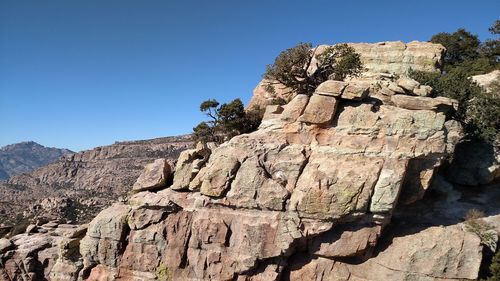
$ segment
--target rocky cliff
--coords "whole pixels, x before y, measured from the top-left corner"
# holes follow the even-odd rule
[[[0,223],[10,224],[16,222],[19,217],[31,218],[39,216],[44,216],[52,219],[61,218],[79,222],[84,222],[92,218],[106,206],[115,201],[118,197],[127,193],[145,165],[153,160],[161,157],[166,158],[173,164],[181,151],[192,145],[188,136],[180,136],[141,141],[125,142],[118,142],[112,145],[99,147],[77,153],[67,154],[56,162],[38,169],[30,173],[13,176],[6,184],[0,184],[0,210],[1,216]]]
[[[256,132],[237,136],[220,146],[200,145],[181,153],[174,169],[162,158],[146,166],[134,185],[130,196],[101,212],[88,225],[78,226],[42,222],[29,226],[26,232],[0,241],[0,272],[6,280],[195,280],[424,280],[472,280],[478,277],[484,258],[496,249],[500,227],[499,206],[500,192],[497,186],[483,187],[480,193],[466,194],[470,189],[456,190],[435,173],[445,157],[450,155],[461,136],[460,125],[447,117],[456,108],[456,100],[427,97],[431,89],[402,75],[368,73],[360,77],[344,81],[328,81],[320,85],[312,96],[296,95],[284,106],[267,106],[263,122]],[[481,208],[487,218],[474,217],[462,223],[465,213],[474,208]]]
[[[63,155],[73,153],[72,151],[65,149],[46,147],[32,141],[28,141],[10,145],[0,148],[0,180],[6,180],[13,175],[30,172],[40,167],[51,163],[57,160]]]

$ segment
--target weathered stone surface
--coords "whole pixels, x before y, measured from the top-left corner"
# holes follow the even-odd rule
[[[317,124],[327,124],[331,122],[336,110],[337,106],[337,100],[333,97],[314,94],[310,99],[308,104],[300,118],[299,121],[308,123]]]
[[[90,268],[98,264],[102,264],[114,267],[118,265],[120,253],[123,251],[126,236],[129,229],[127,223],[127,218],[131,208],[122,204],[116,204],[101,212],[89,225],[86,235],[80,244],[80,252],[84,260],[84,264],[85,268]]]
[[[360,83],[354,83],[350,82],[346,87],[342,93],[341,98],[350,100],[354,100],[358,101],[362,100],[367,97],[367,96],[369,92],[369,87]]]
[[[6,252],[12,248],[13,246],[12,242],[10,240],[3,238],[1,238],[0,241],[0,254],[2,254]]]
[[[484,88],[488,91],[491,91],[491,86],[493,82],[498,81],[500,80],[500,70],[495,70],[491,72],[486,74],[472,76],[471,79]]]
[[[232,180],[233,180],[240,165],[241,164],[236,156],[235,157],[236,151],[231,151],[217,150],[210,158],[219,160],[209,162],[206,167],[203,168],[197,176],[199,179],[195,179],[192,181],[201,183],[200,190],[203,195],[214,197],[218,197],[228,190]]]
[[[419,85],[418,87],[414,88],[413,93],[417,95],[417,96],[421,96],[426,97],[430,95],[431,95],[432,91],[432,87],[425,85]]]
[[[0,245],[7,245],[8,252],[3,252],[0,248],[0,258],[1,262],[0,271],[0,280],[45,280],[68,281],[76,281],[80,270],[83,266],[79,253],[79,242],[85,233],[81,231],[77,237],[69,238],[62,235],[69,229],[80,229],[86,227],[82,226],[57,224],[49,228],[41,227],[37,233],[15,235],[10,240],[6,239],[0,239]]]
[[[347,83],[342,81],[328,80],[318,86],[315,91],[317,94],[331,96],[335,97],[339,97],[342,93],[347,85]]]
[[[389,83],[387,87],[389,87],[387,88],[395,93],[404,94],[406,93],[404,89],[400,87],[395,83],[391,82],[392,83]]]
[[[284,108],[284,110],[282,114],[281,115],[281,119],[288,122],[295,122],[299,116],[303,113],[309,101],[309,97],[306,95],[298,95],[292,99]]]
[[[390,213],[394,208],[397,202],[403,181],[406,173],[408,162],[407,160],[401,160],[391,159],[385,161],[376,184],[374,188],[374,192],[371,199],[370,211],[373,213]]]
[[[172,185],[170,188],[177,190],[186,189],[188,188],[190,183],[207,161],[212,149],[214,145],[210,144],[197,143],[196,148],[183,151],[179,156],[176,166]]]
[[[344,227],[335,228],[321,235],[317,238],[313,239],[309,246],[309,253],[322,257],[335,258],[358,256],[363,253],[369,248],[375,246],[381,231],[382,227],[381,225],[371,224],[364,224],[361,222],[356,222],[355,225],[348,225]]]
[[[356,52],[360,54],[361,60],[367,72],[374,73],[382,73],[407,74],[410,69],[424,71],[436,72],[442,66],[442,58],[445,48],[439,44],[435,44],[427,42],[423,42],[413,41],[406,44],[400,41],[393,41],[391,42],[367,43],[348,43],[348,45],[354,48]],[[329,45],[319,45],[316,50],[315,55],[321,54]],[[310,71],[315,67],[314,61]]]
[[[406,76],[401,76],[396,82],[397,85],[402,88],[410,92],[413,92],[415,88],[416,88],[419,86],[419,82],[415,81],[415,80],[410,78]]]
[[[448,228],[440,227],[433,227],[411,236],[407,237],[394,238],[393,242],[389,248],[382,252],[375,258],[368,261],[357,268],[355,266],[352,271],[356,276],[367,278],[372,278],[372,280],[403,280],[406,278],[423,278],[431,276],[434,278],[451,279],[476,279],[478,275],[482,248],[479,238],[472,234],[465,232],[457,226]]]
[[[458,106],[458,102],[456,100],[444,97],[431,98],[427,97],[420,97],[401,95],[395,95],[391,97],[391,101],[397,106],[403,108],[413,110],[431,110],[444,112],[448,112],[452,110],[456,110]]]
[[[264,79],[254,88],[252,97],[247,107],[248,109],[257,108],[264,108],[268,105],[271,105],[275,99],[279,98],[284,100],[289,101],[294,95],[293,91],[282,84],[276,81],[272,81]],[[274,91],[269,89],[269,85],[272,85]]]
[[[171,172],[171,168],[167,160],[168,159],[158,159],[151,163],[146,165],[143,171],[135,183],[133,187],[133,191],[153,190],[158,189],[165,186],[168,178]]]
[[[280,116],[284,109],[281,105],[268,105],[264,113],[262,120],[265,120],[274,119]]]
[[[371,160],[361,156],[347,155],[349,156],[340,156],[326,149],[320,149],[312,152],[308,163],[298,181],[290,200],[290,209],[298,212],[299,216],[306,218],[326,220],[338,220],[350,215],[357,213],[365,212],[380,170],[383,164],[383,159],[377,159]],[[341,161],[342,165],[335,165]],[[359,167],[364,167],[364,169],[359,169]]]
[[[332,280],[372,280],[376,281],[389,280],[441,280],[476,279],[478,275],[482,248],[479,238],[472,234],[463,231],[460,226],[451,226],[449,227],[433,227],[415,234],[395,238],[387,248],[376,256],[360,264],[349,264],[321,257],[302,261],[303,266],[290,272],[290,280],[317,280],[321,281]]]

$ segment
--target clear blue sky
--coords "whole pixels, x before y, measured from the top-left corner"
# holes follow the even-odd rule
[[[0,146],[26,140],[33,140],[47,146],[64,147],[77,151],[122,140],[143,139],[188,133],[204,116],[198,112],[199,102],[209,98],[228,101],[238,97],[247,103],[267,64],[271,63],[279,52],[300,42],[311,42],[315,44],[329,44],[339,42],[373,42],[391,40],[428,40],[432,34],[442,31],[451,32],[462,26],[484,39],[489,36],[487,29],[500,15],[500,1],[371,1],[288,1],[184,0],[180,1],[136,0],[0,0]]]

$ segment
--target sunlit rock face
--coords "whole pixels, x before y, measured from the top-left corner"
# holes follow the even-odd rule
[[[377,244],[382,231],[390,221],[396,206],[420,200],[428,189],[436,169],[458,139],[447,137],[460,134],[460,127],[446,117],[454,109],[456,102],[449,99],[424,97],[413,91],[421,88],[417,82],[408,78],[404,81],[386,77],[365,76],[343,82],[327,81],[311,97],[299,95],[283,106],[270,106],[258,131],[236,137],[218,147],[199,146],[181,153],[173,178],[173,185],[155,193],[149,191],[137,193],[126,203],[105,211],[90,223],[89,231],[82,242],[81,252],[84,266],[81,276],[96,280],[117,276],[127,279],[155,280],[158,274],[167,274],[173,280],[279,280],[286,278],[301,280],[307,275],[313,280],[331,280],[358,267],[344,262],[348,259],[368,260]],[[441,245],[440,241],[448,232],[462,239],[473,256],[465,258],[460,252],[435,271],[446,271],[445,267],[458,265],[456,272],[442,273],[442,278],[467,278],[477,275],[481,256],[479,238],[456,227],[433,230],[407,239],[416,245],[427,237],[444,248],[425,252],[431,257],[456,247],[455,242]],[[378,258],[385,262],[398,252],[397,248]],[[311,257],[300,267],[300,255]],[[389,280],[382,271],[375,280]],[[414,268],[425,276],[424,264]],[[317,269],[324,264],[330,268],[328,272]],[[377,270],[371,263],[363,263],[372,270]],[[401,86],[400,93],[389,90]],[[400,264],[401,269],[414,265]],[[466,258],[469,265],[462,266]],[[420,254],[407,252],[409,256]],[[400,101],[397,96],[405,97]]]

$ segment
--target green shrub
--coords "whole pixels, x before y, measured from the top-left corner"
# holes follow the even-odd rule
[[[499,39],[490,39],[481,44],[477,36],[470,33],[464,29],[459,29],[453,33],[438,33],[431,37],[431,42],[442,44],[447,49],[444,59],[444,73],[434,73],[418,71],[410,71],[409,76],[421,83],[433,87],[432,96],[442,96],[456,99],[459,103],[459,108],[452,117],[463,124],[467,138],[481,140],[491,143],[498,143],[500,139],[500,81],[495,81],[490,87],[489,93],[487,92],[471,80],[470,76],[487,73],[499,67],[500,43]],[[500,33],[500,21],[496,21],[490,30],[495,35]]]
[[[221,105],[216,100],[212,99],[201,103],[200,110],[206,114],[209,119],[198,124],[193,130],[193,138],[196,142],[200,141],[205,143],[210,142],[221,143],[239,134],[252,132],[257,129],[260,124],[263,114],[263,110],[259,109],[254,109],[245,111],[243,104],[240,99],[235,99],[229,103],[225,103]]]
[[[172,277],[170,272],[168,268],[162,263],[160,263],[160,264],[156,269],[155,271],[156,279],[160,281],[168,281],[172,280]]]
[[[264,78],[273,81],[277,81],[291,89],[298,94],[312,94],[319,84],[329,79],[336,80],[342,80],[351,75],[358,75],[362,69],[362,64],[360,59],[360,55],[356,53],[354,49],[346,44],[340,44],[326,48],[326,50],[316,57],[317,63],[317,69],[311,73],[307,71],[313,63],[314,51],[310,43],[300,43],[294,47],[281,52],[275,60],[274,64],[268,65],[264,74]],[[271,83],[268,87],[271,92],[273,91]]]
[[[479,49],[480,45],[480,41],[477,35],[474,35],[462,28],[461,28],[453,33],[449,33],[443,32],[435,34],[431,37],[430,42],[439,44],[443,45],[446,49],[446,53],[444,58],[445,68],[450,67],[458,63],[460,63],[466,60],[470,60],[478,58],[480,56]]]
[[[491,90],[487,92],[471,80],[468,76],[467,72],[458,68],[453,68],[448,73],[442,74],[431,73],[419,71],[410,71],[409,76],[423,84],[431,86],[433,89],[432,96],[442,96],[456,99],[459,103],[458,109],[454,114],[453,118],[462,123],[467,137],[471,139],[483,140],[492,143],[499,141],[500,133],[500,81],[496,81],[490,86]]]
[[[493,258],[489,268],[490,272],[490,274],[486,281],[500,281],[500,251],[498,248],[497,251]]]
[[[500,81],[496,79],[490,86],[490,92],[482,91],[468,101],[466,108],[466,122],[467,126],[466,129],[469,135],[498,144],[500,143]]]

